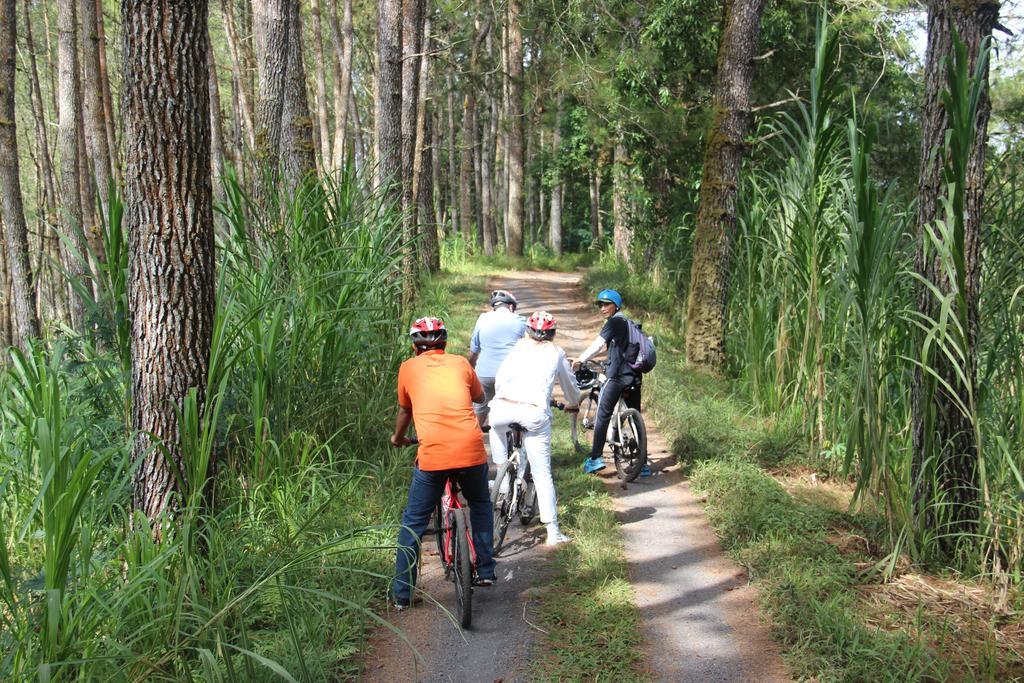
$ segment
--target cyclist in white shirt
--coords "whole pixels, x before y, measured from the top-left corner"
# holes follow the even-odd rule
[[[522,443],[529,462],[536,490],[541,521],[547,526],[546,544],[555,545],[571,540],[560,532],[557,519],[557,502],[551,471],[551,418],[550,403],[555,378],[559,381],[568,406],[579,406],[580,392],[563,350],[552,342],[558,324],[547,311],[536,311],[527,322],[527,336],[520,340],[502,362],[495,378],[495,397],[490,404],[490,442],[492,459],[499,466],[507,460],[506,443],[508,424],[519,423],[525,430]]]
[[[495,375],[504,358],[524,335],[526,324],[522,316],[516,314],[517,300],[511,292],[504,290],[493,290],[490,296],[492,311],[480,314],[471,336],[469,362],[474,368],[484,389],[485,399],[482,404],[476,404],[474,408],[481,425],[487,424],[488,415],[488,404],[494,396]]]

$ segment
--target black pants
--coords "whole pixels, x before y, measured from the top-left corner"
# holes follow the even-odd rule
[[[620,396],[624,401],[628,408],[640,409],[641,385],[632,375],[621,378],[607,380],[600,393],[590,458],[592,459],[601,458],[604,448],[611,417]]]

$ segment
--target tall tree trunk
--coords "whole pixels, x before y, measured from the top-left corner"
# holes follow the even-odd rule
[[[552,188],[550,199],[549,234],[549,245],[554,255],[560,255],[562,251],[562,236],[561,215],[563,182],[561,178],[561,170],[557,166],[557,160],[560,156],[561,136],[561,130],[564,114],[564,96],[559,92],[557,99],[557,111],[555,128],[553,133],[552,148],[552,157],[555,161],[558,176]]]
[[[432,23],[429,13],[424,12],[421,45],[423,55],[420,59],[419,90],[417,102],[416,147],[413,166],[414,188],[413,195],[417,218],[415,222],[420,245],[419,252],[421,267],[426,273],[435,273],[439,268],[439,253],[435,205],[434,180],[439,166],[433,161],[437,153],[433,131],[432,90],[430,61],[428,57],[433,48],[431,34]]]
[[[736,206],[744,145],[751,115],[749,98],[754,69],[754,57],[759,41],[761,18],[766,0],[730,0],[726,6],[725,23],[720,43],[713,101],[714,116],[706,149],[694,239],[690,288],[687,311],[686,351],[689,364],[717,373],[725,363],[725,334],[726,308],[732,259],[731,245],[736,221]]]
[[[631,174],[628,166],[632,164],[620,129],[613,153],[613,247],[616,254],[627,263],[631,261],[632,229],[630,222],[630,201]]]
[[[219,88],[218,73],[212,43],[207,32],[208,89],[209,93],[210,122],[211,140],[211,176],[214,200],[219,203],[224,201],[224,190],[223,186],[225,158],[223,124]]]
[[[485,255],[493,256],[497,240],[495,213],[492,194],[494,183],[493,155],[494,143],[494,133],[496,129],[496,114],[493,98],[489,96],[484,109],[489,112],[488,120],[484,123],[481,160],[481,173],[482,177],[480,203],[482,216],[483,246]]]
[[[334,4],[330,17],[334,52],[334,60],[336,60],[335,93],[334,141],[332,155],[332,170],[337,171],[342,168],[344,162],[347,121],[349,117],[349,103],[354,97],[352,84],[353,42],[354,36],[352,10],[352,0],[343,0],[343,17],[341,25],[338,25],[336,0],[331,0]]]
[[[108,140],[101,80],[100,55],[102,47],[99,40],[97,6],[95,0],[81,0],[82,13],[81,22],[82,26],[83,66],[82,72],[84,77],[83,97],[84,103],[84,123],[87,146],[92,162],[92,167],[101,214],[105,217],[109,215],[109,194],[112,188],[112,159]]]
[[[457,171],[458,167],[457,160],[458,141],[455,123],[455,95],[451,67],[446,70],[447,102],[448,184],[449,197],[448,202],[450,210],[449,223],[449,232],[453,235],[458,234],[460,225],[458,188],[460,184],[457,180]]]
[[[287,3],[289,15],[287,21],[289,31],[283,105],[282,109],[280,161],[285,189],[290,196],[316,171],[313,123],[308,103],[306,78],[303,54],[304,41],[299,0],[291,0]]]
[[[330,132],[328,122],[328,109],[325,71],[326,65],[323,44],[322,23],[320,5],[319,0],[311,0],[310,6],[313,23],[312,28],[314,53],[316,61],[314,65],[316,96],[317,121],[319,134],[319,167],[324,174],[328,173],[332,159],[332,152]]]
[[[991,106],[988,94],[988,71],[978,106],[974,141],[967,164],[963,208],[963,257],[966,273],[959,299],[967,310],[958,312],[966,321],[961,373],[939,352],[933,352],[932,370],[938,374],[939,380],[924,376],[920,366],[916,366],[912,386],[912,481],[916,482],[914,505],[918,528],[936,532],[942,549],[950,554],[959,540],[956,534],[972,532],[978,520],[978,446],[971,417],[958,408],[954,398],[973,395],[976,388],[980,238],[983,204],[985,149]],[[946,67],[952,60],[954,31],[966,46],[972,73],[982,48],[997,22],[1000,3],[989,0],[930,0],[929,5],[921,154],[918,194],[918,244],[916,271],[945,294],[957,290],[958,284],[950,280],[933,248],[926,246],[928,226],[944,215],[942,200],[947,196],[948,180],[944,178],[941,149],[951,120],[941,98],[947,84]],[[917,310],[923,318],[939,319],[939,303],[932,290],[920,283],[917,287]],[[942,515],[937,513],[936,503],[939,498],[944,502]],[[926,390],[927,384],[940,385],[933,391]],[[942,516],[950,525],[939,528]]]
[[[378,73],[376,93],[375,126],[378,149],[377,162],[378,184],[394,202],[396,206],[401,207],[402,185],[401,123],[402,119],[402,37],[403,29],[402,0],[381,0],[378,5],[377,42]]]
[[[121,164],[115,129],[114,120],[113,100],[107,63],[107,46],[105,32],[105,19],[103,11],[103,0],[94,0],[96,7],[95,15],[98,44],[100,86],[102,91],[103,113],[107,139],[107,145],[110,155],[114,182],[116,187],[120,188],[122,184]]]
[[[600,215],[599,170],[595,167],[589,171],[590,225],[591,223],[591,230],[592,244],[598,244],[600,236]]]
[[[253,22],[256,39],[256,56],[259,85],[259,96],[255,111],[255,163],[253,194],[257,202],[261,202],[267,190],[276,183],[281,147],[285,84],[288,60],[289,18],[291,14],[288,8],[289,0],[255,0],[253,8]]]
[[[474,225],[475,214],[472,201],[473,179],[472,175],[473,139],[473,123],[474,98],[470,91],[464,94],[462,132],[462,143],[460,149],[459,191],[459,208],[461,233],[468,249],[473,243],[475,230]]]
[[[509,63],[509,137],[508,160],[509,165],[508,216],[508,252],[512,255],[520,257],[523,253],[523,216],[524,212],[523,195],[523,102],[522,83],[523,61],[523,40],[520,25],[520,0],[508,0]]]
[[[24,347],[28,340],[40,337],[38,320],[34,308],[26,224],[20,184],[15,107],[16,0],[0,0],[0,216],[3,220],[3,234],[7,269],[11,282],[11,295],[8,308],[13,321],[11,342]]]
[[[445,202],[445,189],[442,183],[441,158],[441,132],[442,124],[440,99],[430,98],[431,106],[429,107],[431,147],[431,183],[433,198],[435,232],[444,230],[444,219],[447,209]]]
[[[407,280],[405,291],[409,297],[414,291],[420,260],[418,253],[417,232],[417,205],[415,193],[418,169],[416,165],[417,157],[421,158],[417,145],[418,102],[420,91],[420,70],[423,35],[424,6],[422,0],[402,0],[402,66],[401,117],[402,211],[403,236],[406,242],[403,258],[403,272]]]
[[[72,278],[83,284],[87,283],[86,265],[87,251],[83,230],[81,179],[79,165],[79,142],[78,73],[76,0],[60,0],[58,4],[58,119],[61,187],[62,229],[69,243],[63,250],[64,267]],[[75,330],[82,330],[85,322],[85,308],[82,299],[73,289],[69,291],[70,323]]]
[[[133,506],[155,520],[171,503],[176,484],[170,464],[153,442],[162,444],[173,463],[185,474],[178,414],[189,391],[197,390],[201,411],[205,400],[215,308],[214,238],[210,173],[210,122],[207,53],[207,1],[168,3],[163,0],[122,0],[124,84],[122,93],[126,167],[124,222],[129,239],[130,272],[128,297],[132,320],[132,425],[136,435],[131,455],[141,463],[134,475]]]
[[[357,171],[363,168],[367,162],[368,156],[366,138],[366,134],[362,122],[359,108],[354,89],[350,88],[348,97],[350,114],[352,146],[355,163],[355,167]]]
[[[247,63],[240,45],[234,20],[233,0],[221,0],[221,6],[231,63],[233,81],[237,88],[238,107],[246,141],[249,150],[255,150],[255,129],[253,109],[247,85],[248,80],[242,73]]]

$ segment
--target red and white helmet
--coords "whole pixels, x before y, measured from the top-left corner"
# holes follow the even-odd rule
[[[549,340],[554,337],[557,327],[557,322],[551,313],[541,310],[533,313],[529,318],[527,322],[527,331],[534,339],[541,340]]]
[[[432,349],[445,349],[447,338],[447,331],[442,320],[435,317],[423,317],[416,320],[410,328],[409,333],[418,354],[424,351]]]

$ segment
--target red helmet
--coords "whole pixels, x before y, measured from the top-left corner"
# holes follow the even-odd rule
[[[418,354],[424,351],[432,349],[445,349],[447,338],[447,331],[442,320],[435,317],[424,317],[416,320],[410,328],[409,333]]]
[[[557,327],[557,322],[551,314],[542,310],[533,313],[529,318],[527,322],[527,331],[534,339],[541,340],[549,340],[554,337]]]

